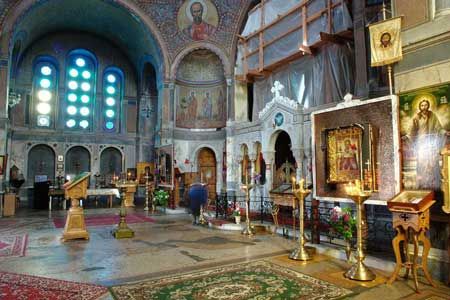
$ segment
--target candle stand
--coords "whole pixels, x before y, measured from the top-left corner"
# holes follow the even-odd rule
[[[311,247],[305,247],[304,228],[304,201],[307,196],[311,193],[311,190],[304,188],[304,179],[300,179],[299,186],[297,189],[295,186],[295,180],[293,180],[293,184],[292,189],[294,196],[298,199],[299,203],[299,245],[289,256],[290,259],[303,261],[312,260],[315,248]]]
[[[120,219],[119,223],[117,226],[112,232],[113,236],[117,239],[127,238],[131,238],[134,237],[134,231],[128,227],[127,223],[126,222],[126,213],[127,215],[125,204],[125,197],[128,185],[126,183],[122,184],[123,183],[117,183],[116,185],[119,189],[120,187],[121,194],[121,198]]]
[[[248,183],[248,180],[246,175],[246,185],[245,185],[242,187],[244,190],[246,194],[246,224],[244,229],[241,233],[248,236],[251,236],[255,234],[254,228],[251,226],[249,210],[250,210],[250,191],[253,187],[253,185]]]
[[[350,186],[347,190],[347,194],[355,203],[357,207],[357,220],[356,224],[357,228],[357,243],[356,262],[344,275],[345,277],[353,280],[364,281],[370,281],[375,280],[376,276],[364,263],[365,256],[363,248],[362,239],[362,228],[363,224],[362,217],[362,206],[365,201],[371,196],[371,192],[362,191],[361,186],[359,181],[356,181],[356,186]]]

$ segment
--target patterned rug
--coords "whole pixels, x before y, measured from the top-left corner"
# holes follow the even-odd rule
[[[120,215],[85,215],[85,220],[86,226],[102,226],[118,224],[120,219]],[[129,224],[148,222],[154,223],[156,221],[149,217],[143,215],[135,214],[128,214],[126,217],[126,222]],[[66,218],[57,217],[59,218],[53,218],[53,223],[56,228],[64,228],[66,220]]]
[[[211,269],[193,273],[168,277],[112,287],[113,295],[118,299],[205,299],[225,300],[258,299],[306,299],[310,300],[329,299],[334,299],[349,295],[352,291],[338,287],[332,284],[286,268],[264,261],[256,261]]]
[[[40,277],[18,274],[0,272],[0,299],[6,300],[21,299],[28,299],[65,300],[91,300],[96,299],[108,292],[107,288],[105,287],[89,284],[79,283]]]
[[[25,252],[27,243],[27,234],[23,234],[25,235],[7,236],[0,236],[0,257],[10,257],[25,256]]]

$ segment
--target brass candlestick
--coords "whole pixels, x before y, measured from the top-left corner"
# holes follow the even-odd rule
[[[125,218],[126,216],[125,197],[127,186],[124,184],[119,184],[115,185],[120,188],[121,194],[121,202],[120,217],[120,221],[116,228],[112,231],[112,233],[116,239],[126,238],[130,238],[134,237],[134,231],[127,226]]]
[[[242,232],[242,234],[249,236],[255,235],[254,234],[254,230],[251,225],[249,213],[250,199],[250,191],[253,187],[253,185],[249,184],[248,183],[248,179],[246,175],[246,186],[245,184],[242,188],[245,190],[246,194],[246,226]]]
[[[144,211],[148,211],[149,209],[149,178],[150,178],[148,174],[147,173],[144,177],[146,181],[145,182],[146,186],[145,191],[145,200],[146,198],[145,204]]]
[[[362,190],[360,181],[356,180],[354,185],[347,186],[346,190],[347,194],[355,203],[357,207],[357,248],[356,257],[357,261],[344,275],[345,277],[353,280],[364,281],[370,281],[375,280],[376,276],[363,262],[365,258],[365,255],[363,251],[362,238],[362,228],[363,224],[362,217],[362,206],[365,201],[371,196],[371,192],[366,192]]]
[[[305,261],[313,259],[313,253],[315,249],[312,247],[305,247],[304,228],[304,201],[307,196],[311,193],[311,190],[304,188],[304,179],[301,179],[299,183],[299,188],[294,187],[296,182],[294,178],[293,181],[292,191],[294,195],[299,201],[299,245],[289,256],[290,259],[297,260]]]

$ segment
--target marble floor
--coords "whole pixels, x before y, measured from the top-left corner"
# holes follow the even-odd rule
[[[34,211],[21,209],[14,217],[0,218],[0,235],[28,234],[28,245],[25,257],[0,257],[0,271],[19,273],[80,282],[86,282],[110,286],[147,279],[184,273],[233,263],[263,259],[301,272],[356,292],[348,299],[450,299],[450,287],[436,281],[437,289],[430,286],[420,277],[421,294],[414,293],[412,280],[398,280],[391,285],[384,284],[390,272],[375,270],[378,276],[375,281],[366,283],[348,280],[343,277],[343,273],[349,266],[346,262],[320,253],[311,262],[299,262],[288,259],[288,254],[295,248],[296,243],[280,236],[269,234],[259,234],[251,238],[241,235],[239,231],[225,231],[192,225],[192,218],[185,212],[151,215],[155,222],[130,224],[135,233],[135,238],[115,240],[111,234],[112,226],[97,226],[88,228],[90,235],[90,241],[81,240],[61,242],[62,229],[56,229],[51,217],[64,217],[65,211],[52,211],[51,216],[45,211]],[[85,215],[94,215],[118,213],[118,209],[86,209]],[[142,208],[138,208],[135,213],[143,213]],[[111,295],[103,298],[112,299]]]

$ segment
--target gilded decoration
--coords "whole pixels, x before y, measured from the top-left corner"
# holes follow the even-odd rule
[[[441,187],[441,179],[439,162],[441,150],[448,144],[447,138],[450,128],[450,107],[448,102],[450,95],[450,84],[400,95],[400,130],[402,154],[402,173],[403,185],[405,189],[426,189],[439,190]]]
[[[340,128],[327,131],[327,144],[328,182],[331,183],[342,183],[361,179],[361,150],[363,129],[357,126],[351,126],[351,127],[340,129]]]

